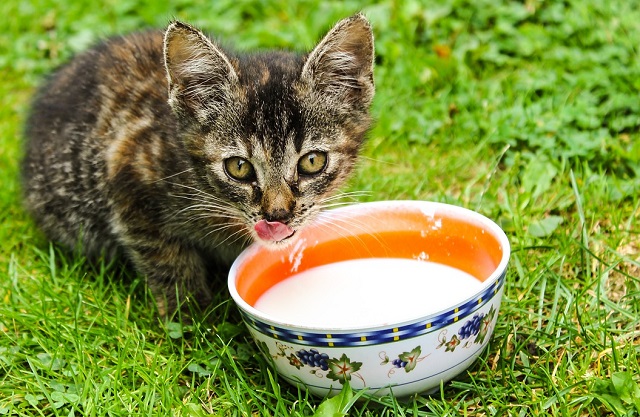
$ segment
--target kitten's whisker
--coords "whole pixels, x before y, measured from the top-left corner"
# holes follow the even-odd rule
[[[357,219],[351,216],[347,213],[342,213],[338,211],[332,211],[329,213],[321,213],[327,219],[331,220],[335,222],[342,222],[352,226],[356,227],[360,232],[368,234],[374,234],[374,230],[372,230],[370,224],[362,220]]]
[[[358,242],[361,246],[366,248],[366,244],[360,237],[360,236],[347,228],[332,222],[324,222],[318,225],[318,226],[326,229],[349,241],[351,245],[354,249],[358,249],[355,245],[354,240]]]
[[[237,213],[218,211],[218,210],[203,208],[190,208],[188,209],[182,209],[178,214],[186,214],[193,217],[202,218],[209,218],[207,219],[219,218],[240,219],[241,217]]]
[[[218,217],[222,217],[237,218],[241,214],[239,211],[231,210],[230,208],[224,207],[213,206],[208,204],[204,204],[195,204],[181,209],[176,213],[183,214],[189,212],[196,212],[201,211],[205,213],[209,216],[214,215]]]
[[[356,231],[351,231],[351,235],[362,241],[357,235],[364,234],[369,235],[375,239],[379,244],[388,248],[388,246],[378,238],[376,232],[371,228],[370,224],[360,220],[357,220],[345,213],[333,212],[329,213],[319,213],[319,219],[323,219],[325,223],[344,230],[348,230],[352,227]],[[346,223],[349,227],[342,226],[338,223]]]
[[[215,247],[217,247],[223,244],[229,240],[231,238],[237,235],[239,235],[237,238],[230,242],[229,241],[229,245],[233,244],[234,243],[240,238],[246,235],[250,236],[249,232],[246,229],[242,228],[244,229],[240,229],[233,233],[228,236],[216,245]]]
[[[184,170],[159,179],[155,181],[153,181],[154,183],[161,182],[174,177],[185,173],[193,170],[193,168],[189,168]]]
[[[211,207],[229,209],[229,210],[234,209],[232,210],[238,211],[236,208],[230,205],[220,204],[214,201],[207,201],[207,198],[202,198],[198,196],[180,195],[173,195],[185,200],[194,201],[202,205],[206,205]]]
[[[213,228],[205,234],[205,238],[206,237],[212,233],[219,232],[219,231],[231,229],[235,227],[241,226],[237,223],[233,223],[229,222],[231,223],[220,224]]]
[[[180,215],[185,215],[187,222],[206,220],[213,221],[217,219],[220,220],[226,219],[231,220],[237,220],[242,222],[243,218],[242,214],[243,213],[225,210],[219,210],[205,206],[201,207],[192,207],[183,209],[175,213],[177,214],[173,217]]]
[[[316,228],[317,227],[329,230],[332,232],[336,233],[341,237],[346,238],[357,237],[352,232],[346,233],[348,229],[344,228],[337,228],[339,229],[334,228],[334,224],[326,222],[322,222],[324,223],[320,223],[316,224]]]
[[[175,212],[171,215],[171,219],[175,220],[177,218],[186,216],[181,224],[185,225],[199,221],[216,219],[221,219],[242,220],[240,213],[229,210],[225,208],[218,209],[205,205],[197,204],[195,205],[186,207]]]
[[[362,197],[370,195],[372,193],[365,191],[353,191],[351,192],[347,192],[341,193],[324,198],[319,201],[321,203],[338,200],[348,198],[353,200],[351,201],[355,201],[355,197]]]
[[[216,201],[230,205],[230,203],[229,202],[214,195],[206,192],[202,190],[195,187],[184,184],[169,182],[166,183],[175,186],[185,188],[189,190],[194,191],[198,194],[203,195],[209,198],[214,201]]]
[[[202,202],[203,200],[199,198],[195,198],[188,195],[182,195],[185,199],[198,202],[198,204],[192,204],[174,212],[171,217],[172,221],[179,217],[184,217],[182,222],[180,223],[183,227],[190,224],[194,224],[197,226],[204,221],[209,220],[208,222],[205,222],[205,226],[209,226],[214,219],[224,219],[242,221],[243,217],[241,212],[233,207],[228,207],[210,203]],[[223,223],[215,223],[217,225]]]
[[[341,202],[336,202],[328,204],[319,204],[318,206],[321,210],[332,209],[330,208],[349,206],[353,205],[358,203],[343,201]]]
[[[213,219],[214,217],[214,216],[207,214],[203,213],[204,214],[200,214],[192,216],[187,218],[183,224],[186,224],[195,222],[199,222]],[[236,216],[215,216],[216,217],[214,218],[229,220],[241,220]],[[213,223],[217,225],[223,223]]]
[[[245,247],[250,243],[254,240],[253,239],[251,235],[248,231],[244,230],[242,230],[234,233],[238,235],[235,239],[229,242],[226,243],[229,245],[233,245],[237,242],[242,239],[244,239],[244,242],[240,245],[244,247]],[[242,233],[237,233],[240,232]],[[225,241],[221,242],[222,243]]]
[[[215,214],[221,217],[242,217],[242,212],[230,203],[196,188],[182,184],[175,184],[182,187],[195,192],[188,194],[172,193],[171,195],[176,198],[193,201],[199,203],[182,208],[178,213],[182,214],[190,210],[194,211],[201,210],[208,212],[210,214]]]
[[[381,164],[385,164],[391,166],[396,166],[401,165],[397,162],[389,161],[384,161],[384,160],[363,155],[359,155],[359,159],[365,160]]]
[[[219,227],[214,227],[210,230],[203,236],[202,235],[202,239],[206,239],[207,238],[211,235],[215,233],[217,233],[221,231],[230,229],[234,227],[238,227],[240,225],[237,223],[223,223],[225,224],[216,225]],[[216,247],[220,245],[222,243],[229,239],[230,236],[232,236],[243,230],[240,230],[233,233],[227,237],[221,242],[216,245]]]
[[[207,203],[211,205],[219,207],[223,207],[237,210],[237,208],[231,204],[222,200],[213,198],[206,195],[192,194],[170,194],[173,196],[181,199],[195,201],[203,203]]]
[[[204,207],[204,206],[208,207],[212,209],[216,209],[227,212],[240,213],[238,209],[232,206],[219,204],[215,202],[209,202],[204,199],[185,195],[178,197],[187,200],[194,201],[199,204],[194,204],[190,206],[185,207],[186,210],[191,207],[198,206]]]

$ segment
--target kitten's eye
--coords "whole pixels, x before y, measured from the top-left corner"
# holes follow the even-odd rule
[[[298,171],[300,174],[310,176],[315,175],[323,171],[326,166],[327,162],[327,154],[323,152],[309,152],[301,157],[298,162]]]
[[[224,165],[226,174],[231,178],[238,181],[247,182],[255,180],[255,172],[254,168],[250,162],[243,158],[237,157],[232,157],[224,160]]]

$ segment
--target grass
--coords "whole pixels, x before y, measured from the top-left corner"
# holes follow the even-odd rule
[[[141,279],[116,265],[89,265],[81,255],[66,253],[49,244],[21,208],[18,175],[22,126],[33,90],[47,72],[103,35],[162,25],[176,17],[212,31],[241,48],[272,47],[308,49],[337,19],[362,9],[374,23],[377,50],[375,117],[377,121],[350,189],[369,191],[369,199],[429,199],[470,207],[498,221],[511,239],[513,254],[496,331],[489,347],[468,371],[430,397],[419,396],[407,402],[363,396],[348,412],[354,416],[528,415],[640,415],[640,105],[639,5],[621,0],[511,1],[437,0],[424,7],[420,1],[338,2],[318,1],[179,1],[169,5],[144,0],[55,2],[51,0],[3,1],[0,46],[0,220],[0,415],[261,415],[313,415],[322,401],[289,386],[272,373],[252,343],[222,283],[213,307],[192,325],[159,322]]]

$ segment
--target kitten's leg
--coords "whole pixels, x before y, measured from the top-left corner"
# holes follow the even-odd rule
[[[208,283],[205,263],[198,251],[177,241],[159,239],[152,241],[127,239],[126,250],[138,272],[144,275],[155,299],[161,316],[166,316],[176,312],[191,296],[201,308],[207,307],[212,299],[212,293]]]

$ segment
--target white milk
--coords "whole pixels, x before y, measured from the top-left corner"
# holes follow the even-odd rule
[[[264,293],[255,304],[256,308],[278,321],[309,327],[332,328],[361,327],[390,324],[421,317],[455,305],[477,293],[482,283],[470,274],[446,265],[421,260],[386,258],[373,258],[346,261],[315,267],[295,275],[277,284]]]

